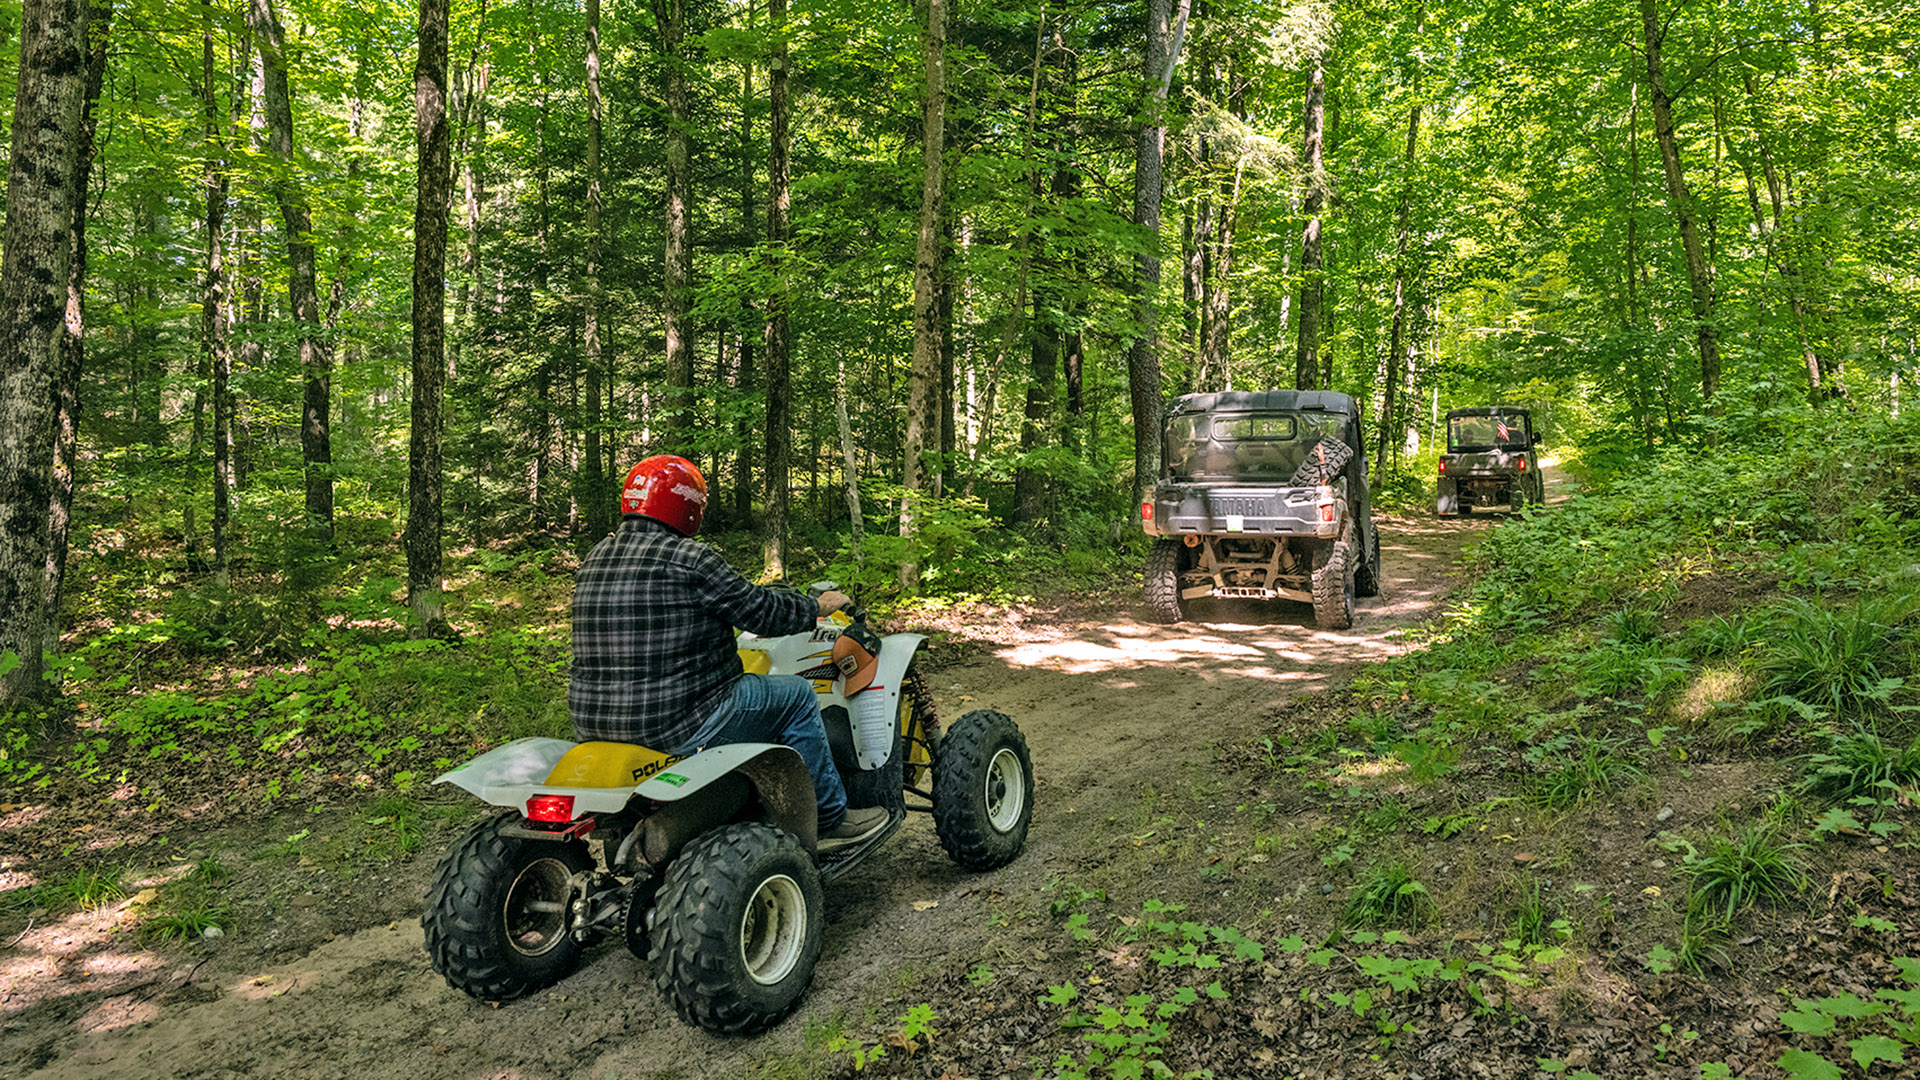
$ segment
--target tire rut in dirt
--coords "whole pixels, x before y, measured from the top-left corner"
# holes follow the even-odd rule
[[[1034,783],[1031,760],[1025,738],[1012,719],[994,710],[976,710],[961,717],[940,741],[934,764],[934,820],[937,839],[956,864],[968,870],[991,870],[1010,863],[1023,848],[1032,813]]]
[[[770,1028],[795,1009],[809,984],[823,944],[824,903],[821,882],[814,862],[793,835],[756,821],[728,825],[696,840],[670,865],[660,891],[649,959],[656,986],[684,1021],[717,1034],[752,1035]],[[765,917],[753,918],[755,905],[765,906]]]
[[[1312,587],[1316,627],[1323,629],[1349,629],[1353,624],[1353,583],[1348,572],[1351,545],[1341,542],[1315,551],[1312,578]]]
[[[565,882],[574,873],[592,867],[591,856],[579,842],[539,840],[502,835],[502,829],[517,823],[519,815],[507,813],[476,824],[453,847],[437,868],[421,920],[432,965],[452,986],[484,1001],[509,1001],[554,984],[571,972],[580,959],[581,946],[565,931]],[[528,903],[559,905],[559,911],[540,912],[528,907]]]
[[[1185,547],[1180,541],[1170,537],[1160,537],[1149,551],[1144,574],[1144,587],[1146,606],[1150,617],[1156,622],[1164,624],[1177,623],[1185,619],[1179,585]]]

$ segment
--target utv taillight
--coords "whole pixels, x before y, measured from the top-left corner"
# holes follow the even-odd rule
[[[1444,456],[1438,459],[1438,473],[1441,475],[1445,475],[1447,471],[1447,460]]]
[[[526,805],[526,816],[530,821],[563,824],[573,820],[574,797],[570,795],[538,795],[528,798]]]
[[[1518,460],[1518,471],[1525,472],[1527,468],[1527,460],[1523,457]]]
[[[1319,508],[1319,520],[1323,523],[1332,523],[1335,519],[1335,506],[1331,504],[1321,504]]]
[[[1146,521],[1152,521],[1154,517],[1153,503],[1149,502],[1143,502],[1142,507],[1142,518]]]

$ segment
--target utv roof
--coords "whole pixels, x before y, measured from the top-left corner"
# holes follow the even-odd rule
[[[1526,407],[1503,406],[1493,406],[1489,407],[1473,407],[1450,410],[1447,414],[1448,419],[1467,417],[1481,417],[1511,415],[1529,415],[1529,411]]]
[[[1243,391],[1184,395],[1174,401],[1168,411],[1168,416],[1209,411],[1298,411],[1313,410],[1358,416],[1358,406],[1352,397],[1343,393],[1327,391],[1274,390],[1257,392]]]

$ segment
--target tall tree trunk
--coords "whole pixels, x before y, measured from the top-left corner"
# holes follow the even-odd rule
[[[445,252],[451,184],[450,142],[446,111],[448,55],[448,0],[420,0],[415,78],[416,135],[418,168],[414,220],[412,386],[409,468],[409,511],[405,534],[410,612],[409,636],[415,639],[445,635],[442,569],[442,391],[445,374]]]
[[[1171,0],[1147,0],[1144,52],[1145,86],[1142,124],[1136,139],[1134,221],[1144,234],[1145,250],[1135,257],[1135,271],[1131,285],[1136,333],[1128,353],[1129,386],[1135,445],[1133,504],[1137,508],[1157,478],[1161,467],[1161,426],[1164,414],[1158,334],[1158,297],[1161,263],[1158,253],[1164,183],[1165,109],[1170,85],[1192,0],[1179,0],[1178,15],[1173,17]]]
[[[586,266],[587,292],[584,322],[585,379],[586,383],[585,479],[583,497],[585,504],[585,542],[596,543],[611,530],[611,502],[602,473],[601,446],[602,343],[600,336],[602,305],[601,261],[603,256],[602,217],[602,107],[600,81],[600,29],[601,0],[586,0],[586,88],[588,112],[587,153],[587,259]]]
[[[456,341],[456,352],[448,370],[450,379],[457,377],[459,362],[467,356],[477,336],[477,306],[474,299],[480,283],[481,211],[486,199],[484,160],[487,138],[487,98],[490,81],[490,48],[486,36],[486,0],[481,1],[473,48],[463,80],[459,154],[466,240],[462,251],[456,313],[459,332]]]
[[[530,528],[543,532],[548,526],[547,504],[550,494],[547,476],[552,455],[554,408],[552,398],[553,361],[548,343],[546,305],[550,295],[551,273],[551,193],[548,130],[550,106],[545,73],[536,67],[535,184],[537,193],[536,254],[534,290],[536,352],[533,385],[535,416],[533,427],[534,451],[529,467]],[[537,44],[528,49],[537,63]]]
[[[90,178],[97,150],[96,137],[98,122],[95,111],[107,64],[109,31],[114,12],[111,0],[92,0],[79,148],[73,177],[74,207],[71,225],[64,332],[61,336],[55,394],[53,489],[49,509],[49,541],[46,566],[44,648],[48,654],[57,653],[62,624],[60,610],[69,543],[80,410],[79,385],[84,366],[84,309],[88,256],[86,237]]]
[[[1701,391],[1711,413],[1718,413],[1714,400],[1721,381],[1721,360],[1718,344],[1718,329],[1714,322],[1714,282],[1696,223],[1693,204],[1680,160],[1671,112],[1672,99],[1666,87],[1661,50],[1666,29],[1660,18],[1655,0],[1640,0],[1651,107],[1670,205],[1682,237],[1701,364]]]
[[[922,135],[923,181],[914,274],[914,343],[909,377],[903,472],[904,495],[900,515],[900,535],[910,538],[919,531],[915,497],[932,492],[927,456],[938,448],[938,380],[941,369],[941,334],[937,288],[940,272],[940,231],[942,195],[944,191],[945,67],[947,0],[926,0],[922,45],[925,70]],[[919,565],[910,558],[900,565],[900,587],[910,590],[918,585]]]
[[[228,285],[224,252],[225,209],[230,187],[224,133],[227,118],[221,114],[217,93],[214,29],[210,23],[203,32],[202,85],[203,137],[206,157],[202,175],[205,194],[205,278],[202,296],[202,351],[212,379],[214,464],[213,473],[212,541],[214,581],[223,588],[229,583],[229,554],[228,533],[232,484],[232,439],[233,396],[231,390],[232,356],[228,333]]]
[[[769,30],[773,44],[769,64],[769,122],[767,252],[773,263],[772,289],[767,299],[764,335],[765,405],[763,557],[766,577],[772,581],[785,577],[790,483],[791,431],[789,345],[787,295],[790,192],[787,9],[786,0],[769,0]]]
[[[1406,426],[1399,417],[1398,389],[1402,365],[1411,370],[1411,348],[1404,357],[1401,350],[1405,347],[1408,302],[1407,289],[1409,275],[1408,254],[1411,237],[1411,212],[1414,172],[1422,107],[1418,99],[1421,79],[1416,65],[1411,82],[1411,91],[1415,99],[1410,107],[1396,217],[1394,280],[1391,325],[1375,458],[1376,469],[1386,464],[1391,446],[1397,441],[1404,441]],[[1414,33],[1417,42],[1423,35],[1425,2],[1417,4]]]
[[[306,483],[306,510],[311,530],[330,542],[333,534],[333,492],[330,423],[331,343],[322,337],[311,212],[296,160],[284,32],[269,0],[248,0],[248,22],[264,62],[266,115],[270,131],[269,147],[274,163],[271,186],[281,211],[286,235],[289,300],[294,320],[299,328],[299,355],[305,382],[302,423],[302,452]]]
[[[757,240],[755,229],[754,152],[751,123],[754,99],[752,62],[742,60],[742,93],[740,101],[740,179],[741,247],[750,250]],[[752,426],[743,410],[735,428],[737,450],[735,462],[734,515],[743,526],[751,522],[753,485]],[[759,376],[755,368],[755,336],[764,336],[764,322],[755,319],[755,308],[750,299],[742,298],[739,319],[739,359],[735,382],[735,390],[743,396],[753,393]],[[747,11],[748,29],[752,31],[753,9],[750,4]]]
[[[54,441],[53,388],[67,302],[77,167],[80,150],[91,7],[87,0],[25,0],[12,127],[3,250],[0,260],[0,412],[0,713],[36,702],[47,694],[43,661],[47,543]]]
[[[1322,218],[1327,202],[1327,181],[1324,162],[1323,131],[1325,116],[1325,74],[1323,64],[1316,58],[1311,76],[1304,111],[1304,151],[1302,159],[1305,174],[1304,225],[1302,243],[1302,273],[1298,311],[1298,332],[1296,354],[1296,389],[1316,390],[1320,386],[1319,339],[1322,315],[1323,279]]]
[[[1784,219],[1784,203],[1781,180],[1766,133],[1765,114],[1751,69],[1743,67],[1742,73],[1756,149],[1767,188],[1771,213],[1770,221],[1762,211],[1756,184],[1749,170],[1747,187],[1755,226],[1767,240],[1767,252],[1782,280],[1808,380],[1809,399],[1817,406],[1829,396],[1830,390],[1823,376],[1826,368],[1808,326],[1805,279],[1791,234]]]
[[[662,34],[662,51],[666,69],[667,143],[665,150],[666,192],[664,296],[668,429],[674,442],[684,444],[694,431],[694,365],[690,318],[692,257],[690,236],[691,190],[691,117],[685,52],[686,0],[656,0],[656,10]]]
[[[836,363],[836,416],[842,454],[846,496],[849,512],[851,549],[857,563],[864,559],[863,542],[864,526],[859,487],[859,475],[853,445],[847,405],[845,360],[843,353]]]

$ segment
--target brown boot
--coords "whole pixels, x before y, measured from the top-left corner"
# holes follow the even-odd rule
[[[848,810],[839,824],[820,833],[819,847],[825,851],[849,846],[870,838],[886,826],[890,819],[890,814],[885,808],[874,807]]]

